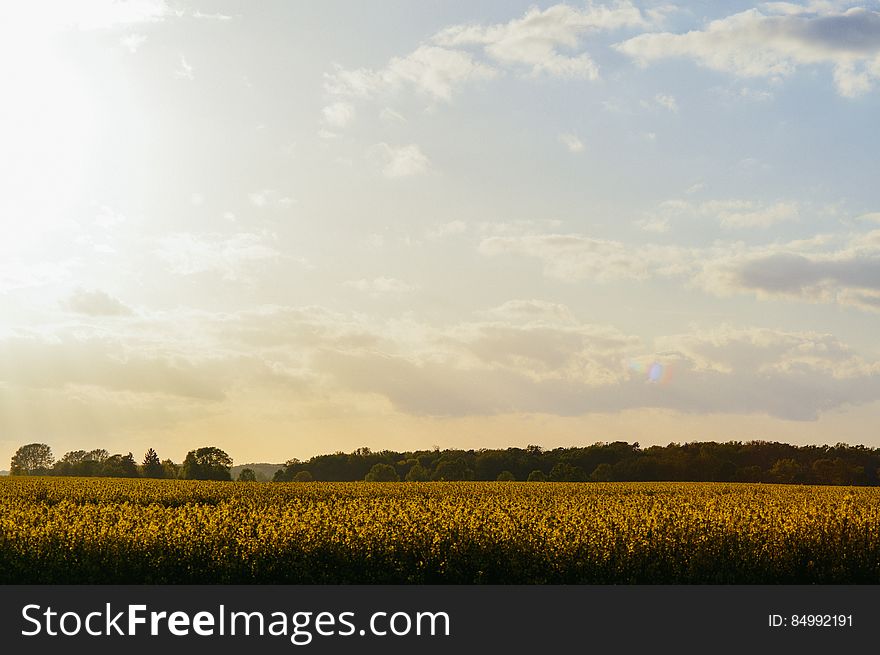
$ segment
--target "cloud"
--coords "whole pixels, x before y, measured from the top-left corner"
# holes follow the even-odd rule
[[[559,135],[558,140],[572,153],[579,153],[584,150],[584,146],[580,139],[575,134],[569,133],[564,133]]]
[[[542,75],[566,78],[598,79],[598,67],[588,53],[579,48],[581,37],[588,33],[646,26],[663,19],[660,13],[648,12],[648,18],[628,0],[622,0],[610,6],[588,6],[581,10],[560,3],[543,10],[531,8],[522,17],[506,22],[486,26],[475,24],[449,26],[439,31],[408,54],[391,58],[383,67],[350,69],[337,64],[324,75],[324,90],[329,96],[353,99],[370,99],[409,89],[433,101],[450,102],[458,91],[469,84],[492,79],[508,71],[531,77]],[[399,115],[385,111],[382,119],[399,119]]]
[[[37,31],[47,33],[69,30],[106,30],[146,23],[158,22],[176,15],[164,0],[132,0],[121,2],[114,0],[84,0],[74,3],[63,0],[35,0],[17,5],[12,16],[5,15],[3,20],[15,25],[16,29],[28,32]]]
[[[483,416],[510,413],[541,413],[568,416],[617,412],[641,408],[657,408],[692,414],[764,414],[788,420],[813,421],[823,413],[846,406],[872,402],[880,398],[880,362],[865,359],[830,335],[806,332],[788,332],[757,328],[722,328],[661,337],[651,347],[613,328],[580,323],[563,314],[562,321],[465,323],[442,330],[425,330],[428,340],[416,349],[402,350],[386,345],[368,349],[323,348],[312,359],[313,367],[345,390],[386,397],[397,411],[418,416]]]
[[[520,256],[535,259],[542,263],[544,276],[569,282],[584,281],[605,282],[617,280],[640,281],[663,278],[683,281],[687,286],[717,295],[753,294],[760,299],[785,298],[813,303],[831,303],[872,311],[880,310],[880,229],[841,238],[820,235],[811,239],[779,244],[748,246],[742,243],[717,242],[707,247],[693,248],[647,243],[631,244],[620,241],[594,238],[581,234],[519,234],[486,237],[479,243],[479,252],[486,256]],[[655,226],[643,224],[643,229],[661,232],[668,227],[662,222]],[[693,207],[684,201],[668,201],[679,210]],[[755,220],[751,213],[734,213],[741,220]]]
[[[671,199],[662,202],[655,211],[649,213],[647,217],[637,222],[645,231],[663,232],[668,230],[672,221],[683,219],[707,219],[716,220],[722,228],[730,230],[737,229],[765,229],[782,222],[798,220],[799,208],[797,203],[790,201],[780,201],[770,204],[750,200],[736,199],[711,200],[698,203],[682,199]]]
[[[571,281],[587,279],[601,281],[619,279],[644,280],[659,276],[681,276],[696,267],[693,252],[675,246],[647,245],[633,246],[619,241],[598,239],[579,234],[528,234],[519,236],[500,236],[484,238],[479,246],[479,251],[486,256],[495,256],[504,254],[525,256],[540,260],[544,266],[544,273],[549,277]]]
[[[379,116],[382,121],[388,123],[405,123],[406,119],[403,115],[396,111],[388,107],[384,107],[381,111]]]
[[[142,34],[130,34],[120,38],[120,44],[128,50],[132,54],[136,53],[139,48],[148,40],[147,36]]]
[[[91,316],[123,316],[132,314],[132,310],[118,299],[100,290],[89,291],[82,289],[77,289],[68,299],[66,303],[67,308],[76,313]]]
[[[214,233],[197,234],[191,233],[177,233],[158,239],[159,247],[155,253],[168,265],[169,272],[179,275],[192,275],[211,272],[220,274],[223,279],[230,280],[240,279],[250,267],[274,260],[282,256],[270,243],[275,239],[271,235],[263,233],[249,233],[243,232],[230,235]]]
[[[248,194],[248,199],[252,205],[260,209],[269,208],[276,208],[285,209],[290,207],[295,204],[295,200],[277,190],[268,188],[265,188]]]
[[[377,161],[384,176],[388,178],[398,178],[414,176],[426,173],[430,166],[430,161],[417,144],[411,144],[400,146],[392,146],[383,142],[372,147],[370,153]]]
[[[489,58],[501,65],[521,70],[531,76],[545,74],[557,77],[595,79],[599,77],[598,67],[587,52],[571,55],[560,51],[576,49],[583,34],[593,31],[618,29],[625,27],[648,27],[648,22],[637,7],[628,2],[619,2],[613,6],[590,6],[581,10],[563,4],[555,5],[543,11],[531,7],[522,18],[485,27],[477,25],[457,25],[446,28],[433,37],[432,42],[447,47],[481,46]]]
[[[346,281],[344,285],[373,296],[388,295],[394,295],[413,291],[415,287],[395,278],[381,277],[370,279],[366,278]]]
[[[840,11],[829,8],[819,11],[814,7],[801,12],[789,11],[795,6],[788,3],[772,3],[764,6],[764,11],[752,9],[710,22],[704,29],[681,33],[645,33],[619,43],[613,47],[644,65],[670,58],[691,59],[708,68],[742,77],[782,77],[792,74],[801,66],[830,65],[838,92],[845,97],[854,97],[869,91],[880,76],[880,13],[863,8],[852,8]]]
[[[513,322],[517,322],[567,324],[576,322],[574,315],[568,307],[562,304],[535,299],[516,299],[505,302],[501,305],[491,309],[486,312],[488,316]]]
[[[287,411],[317,399],[358,402],[379,399],[395,412],[416,416],[481,416],[530,413],[576,416],[650,407],[695,414],[762,414],[790,420],[814,420],[824,412],[880,399],[880,362],[868,358],[829,334],[722,326],[657,337],[652,343],[613,327],[581,321],[566,305],[538,298],[511,300],[479,313],[477,320],[438,325],[411,317],[386,318],[314,307],[269,306],[228,314],[184,312],[142,318],[125,324],[125,333],[111,339],[99,333],[74,336],[68,332],[0,338],[0,404],[22,390],[55,390],[69,399],[128,394],[134,407],[162,397],[174,402],[205,404],[219,411],[243,392],[283,401]]]
[[[870,212],[861,215],[856,218],[857,221],[880,223],[880,212]]]
[[[111,30],[141,24],[157,23],[170,18],[185,18],[228,20],[232,17],[221,14],[208,14],[198,11],[188,11],[171,7],[165,0],[79,0],[73,3],[66,0],[32,0],[15,7],[14,24],[18,29],[27,31],[56,32],[66,30]]]
[[[322,113],[324,123],[332,128],[340,129],[349,125],[355,116],[355,109],[350,103],[342,102],[335,102],[323,108]]]
[[[435,225],[427,231],[425,236],[428,240],[435,241],[440,240],[446,237],[462,234],[467,231],[467,223],[460,220],[455,220],[444,223]]]
[[[667,94],[656,94],[653,101],[659,106],[672,112],[678,112],[678,105],[674,96]]]
[[[492,68],[478,62],[468,53],[434,46],[422,45],[407,56],[392,58],[384,68],[376,70],[364,68],[349,70],[337,65],[331,73],[324,73],[324,90],[331,95],[361,98],[368,98],[406,88],[411,88],[431,99],[449,101],[459,87],[469,82],[493,78],[496,73]]]
[[[707,264],[699,279],[700,285],[719,294],[742,293],[754,293],[763,298],[784,297],[815,303],[835,303],[876,311],[880,306],[880,229],[864,234],[850,237],[846,243],[831,248],[822,240],[775,245],[730,253]]]
[[[193,68],[186,59],[184,55],[181,54],[178,68],[174,72],[174,77],[180,79],[193,80],[194,78]]]
[[[220,401],[225,395],[207,361],[199,365],[183,357],[146,351],[106,338],[78,338],[63,334],[55,334],[52,339],[41,337],[16,337],[0,340],[0,380],[6,383],[25,387],[55,389],[78,386],[100,387],[108,390],[152,394],[165,394],[203,401]]]

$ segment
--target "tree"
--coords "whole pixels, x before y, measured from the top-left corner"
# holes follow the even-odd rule
[[[95,449],[88,452],[85,457],[85,461],[91,461],[100,463],[107,459],[111,455],[108,451],[104,449]]]
[[[398,474],[392,465],[377,463],[371,467],[370,471],[366,475],[364,479],[368,482],[398,482],[400,479]]]
[[[774,481],[785,484],[801,483],[803,480],[803,468],[798,462],[790,458],[784,458],[776,461],[770,470],[770,475]]]
[[[431,480],[440,481],[454,481],[469,480],[473,478],[473,472],[468,466],[463,458],[459,457],[454,459],[442,459],[437,463]]]
[[[419,463],[415,463],[406,474],[405,481],[412,482],[424,482],[430,480],[430,473],[426,468]]]
[[[550,480],[554,482],[581,482],[586,480],[586,474],[580,466],[574,466],[564,462],[560,462],[553,467],[550,474]]]
[[[51,449],[47,444],[37,443],[32,443],[20,447],[12,457],[10,467],[10,473],[13,475],[43,475],[47,473],[54,461]]]
[[[613,467],[607,463],[601,463],[594,469],[590,476],[590,480],[596,482],[607,482],[612,480],[613,476]]]
[[[313,475],[307,470],[304,470],[297,472],[293,478],[293,482],[312,482],[314,479]]]
[[[496,478],[496,481],[515,481],[516,479],[515,475],[511,471],[507,470],[502,470]]]
[[[238,481],[245,482],[256,482],[256,474],[251,468],[245,468],[240,471],[238,478]]]
[[[183,479],[207,480],[218,480],[227,481],[231,480],[230,470],[233,463],[232,458],[222,450],[216,447],[204,447],[188,452],[182,466],[182,475]]]
[[[149,448],[145,455],[142,466],[142,473],[144,478],[164,478],[166,472],[156,452],[153,448]]]
[[[101,475],[105,477],[112,477],[129,478],[138,477],[137,465],[131,452],[126,455],[116,454],[104,460],[101,466]]]
[[[82,471],[87,453],[85,450],[69,451],[58,461],[55,462],[53,470],[56,475],[65,476],[76,476],[83,475]]]
[[[166,459],[161,462],[164,473],[163,477],[167,479],[177,479],[180,475],[180,469],[181,467],[170,459]]]
[[[531,471],[528,477],[527,482],[546,482],[546,476],[544,472],[538,469]]]

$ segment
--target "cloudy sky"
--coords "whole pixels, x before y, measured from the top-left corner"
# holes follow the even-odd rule
[[[239,461],[272,461],[355,448],[558,446],[622,439],[647,445],[700,440],[757,439],[880,446],[880,165],[880,3],[875,1],[546,3],[480,1],[291,2],[60,1],[7,4],[0,11],[0,226],[0,469],[23,442],[46,441],[58,455],[76,448],[142,453],[148,447],[179,461],[191,447],[219,445]]]

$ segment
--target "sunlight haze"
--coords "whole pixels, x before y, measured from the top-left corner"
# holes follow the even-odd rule
[[[880,2],[866,2],[464,2],[209,2],[59,0],[9,4],[0,11],[0,226],[0,469],[22,443],[48,442],[57,458],[69,450],[99,448],[141,456],[148,447],[177,462],[199,445],[221,446],[237,463],[282,461],[342,450],[567,446],[622,440],[647,445],[702,440],[777,440],[797,444],[880,444],[880,200],[877,162],[880,149]]]

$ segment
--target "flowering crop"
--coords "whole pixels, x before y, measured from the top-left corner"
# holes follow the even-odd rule
[[[421,483],[249,483],[33,477],[0,479],[0,583],[641,583],[880,583],[880,489],[711,483],[569,483],[475,482]]]

